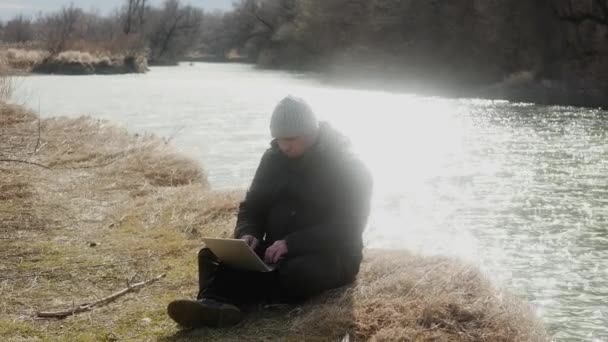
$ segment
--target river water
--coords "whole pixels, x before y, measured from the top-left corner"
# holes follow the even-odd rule
[[[149,132],[172,137],[179,150],[199,160],[207,171],[211,185],[217,189],[246,188],[269,141],[269,116],[275,104],[288,93],[307,99],[322,120],[327,120],[350,137],[356,150],[367,163],[375,177],[373,212],[365,237],[368,247],[404,248],[427,255],[439,254],[458,257],[478,265],[495,281],[532,303],[557,341],[608,341],[608,113],[598,110],[511,103],[501,101],[442,99],[376,91],[347,89],[326,84],[317,75],[258,70],[248,65],[194,63],[171,67],[155,67],[145,75],[97,76],[30,76],[19,79],[16,101],[40,111],[43,117],[59,115],[76,116],[87,114],[119,123],[134,132]]]

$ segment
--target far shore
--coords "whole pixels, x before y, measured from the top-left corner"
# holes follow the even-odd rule
[[[608,92],[603,91],[608,85],[595,83],[582,80],[578,81],[566,81],[543,79],[537,79],[533,73],[524,71],[511,75],[500,82],[477,85],[464,85],[457,80],[441,80],[428,78],[423,72],[413,76],[402,70],[392,71],[384,66],[379,65],[353,66],[340,65],[321,68],[285,67],[258,64],[244,57],[226,58],[214,56],[182,58],[179,62],[226,63],[235,63],[248,64],[261,69],[280,70],[298,72],[315,72],[325,83],[341,86],[366,90],[379,90],[400,93],[407,93],[425,96],[436,96],[452,98],[478,98],[492,100],[504,100],[512,102],[522,102],[543,105],[552,105],[597,108],[608,108]]]
[[[148,70],[148,62],[145,56],[138,54],[131,55],[102,53],[94,53],[83,51],[68,50],[52,56],[47,50],[36,49],[6,48],[8,49],[0,49],[0,68],[4,74],[13,75],[41,74],[78,75],[143,73]]]
[[[525,102],[546,105],[555,105],[598,108],[608,108],[608,92],[603,91],[608,85],[586,81],[537,79],[533,72],[523,71],[505,78],[502,82],[472,85],[461,82],[456,79],[440,79],[429,77],[433,73],[418,72],[416,76],[409,73],[402,67],[393,67],[382,65],[335,65],[323,67],[280,66],[255,63],[245,56],[232,56],[228,57],[209,55],[185,56],[177,62],[158,61],[149,63],[145,56],[128,56],[120,55],[112,56],[91,54],[87,52],[67,51],[52,57],[40,50],[6,49],[0,51],[0,66],[6,74],[17,76],[32,74],[76,75],[146,73],[150,66],[174,66],[180,63],[243,63],[266,69],[308,72],[313,71],[318,73],[324,82],[341,86],[364,89],[411,93],[426,96],[438,96],[456,98],[479,98],[517,102]]]

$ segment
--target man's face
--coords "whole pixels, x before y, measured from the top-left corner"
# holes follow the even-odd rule
[[[314,144],[315,140],[315,136],[297,136],[299,137],[278,138],[277,141],[280,150],[284,154],[289,158],[296,158],[300,157]]]

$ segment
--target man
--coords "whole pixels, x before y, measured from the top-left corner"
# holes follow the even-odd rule
[[[348,140],[324,122],[319,123],[309,105],[299,98],[288,96],[279,103],[272,114],[270,128],[273,140],[269,149],[264,153],[251,185],[239,208],[234,238],[242,239],[269,264],[277,264],[277,270],[268,273],[237,270],[222,264],[209,249],[201,249],[198,257],[200,289],[197,300],[177,300],[168,305],[168,315],[183,327],[228,326],[238,323],[244,317],[239,307],[262,302],[298,302],[327,290],[349,284],[355,280],[362,258],[362,235],[369,214],[372,180],[368,171],[359,159],[350,152]]]

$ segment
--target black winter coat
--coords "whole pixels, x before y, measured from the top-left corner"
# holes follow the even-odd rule
[[[270,147],[264,154],[245,198],[240,204],[235,234],[236,239],[246,235],[253,235],[269,244],[279,240],[286,240],[288,249],[288,258],[317,253],[337,255],[344,261],[358,268],[362,258],[362,234],[369,216],[372,185],[372,178],[367,168],[350,150],[350,145],[347,139],[325,123],[321,123],[317,142],[300,158],[290,159],[281,153],[276,142],[272,142]]]

